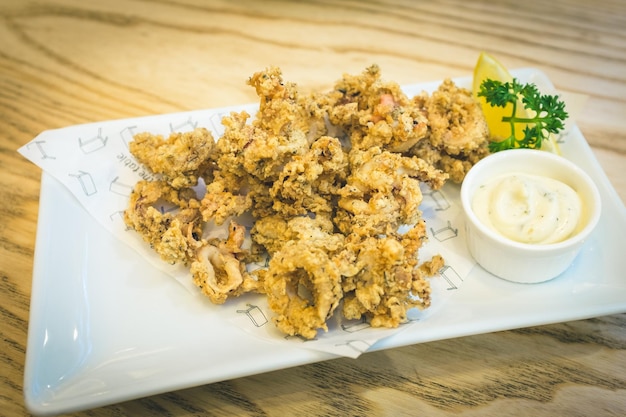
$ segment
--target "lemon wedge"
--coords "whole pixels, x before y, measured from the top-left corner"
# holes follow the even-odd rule
[[[554,134],[550,134],[547,139],[542,141],[542,145],[540,149],[560,155],[561,153],[557,139],[555,135]]]
[[[481,52],[474,69],[473,78],[472,92],[474,96],[480,103],[489,128],[491,139],[495,141],[501,140],[510,136],[511,128],[509,124],[502,121],[503,117],[511,115],[512,109],[512,104],[509,104],[505,107],[493,107],[487,103],[484,97],[478,97],[480,86],[484,80],[490,79],[502,82],[510,82],[514,79],[507,68],[503,65],[493,56],[485,52]],[[551,134],[547,140],[542,141],[541,150],[545,150],[554,153],[560,154],[559,147],[555,136]],[[534,116],[526,110],[520,100],[517,104],[516,109],[516,115],[519,117],[528,118]],[[517,124],[515,127],[515,134],[518,139],[523,138],[523,133],[524,125]]]

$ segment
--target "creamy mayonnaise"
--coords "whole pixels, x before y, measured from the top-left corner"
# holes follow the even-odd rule
[[[550,178],[522,173],[510,173],[492,179],[479,187],[476,192],[472,202],[472,209],[480,220],[486,225],[498,233],[512,240],[524,243],[539,244],[555,243],[566,239],[574,233],[580,221],[582,208],[582,204],[579,196],[571,187],[559,181]]]

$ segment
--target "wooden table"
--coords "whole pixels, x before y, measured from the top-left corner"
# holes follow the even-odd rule
[[[358,73],[371,63],[379,63],[385,78],[404,84],[470,75],[480,51],[490,51],[510,68],[533,66],[545,71],[557,88],[589,96],[576,121],[623,201],[626,195],[626,3],[618,0],[494,1],[445,0],[434,2],[388,1],[242,2],[185,0],[87,2],[79,0],[4,0],[0,5],[0,251],[0,415],[26,416],[22,390],[41,171],[15,151],[43,130],[96,121],[256,102],[254,91],[244,83],[251,74],[272,64],[282,67],[285,77],[307,89],[328,89],[343,72]],[[358,359],[335,360],[202,386],[82,412],[78,416],[199,415],[281,416],[286,415],[498,415],[626,415],[626,313],[593,319],[454,339],[365,354]]]

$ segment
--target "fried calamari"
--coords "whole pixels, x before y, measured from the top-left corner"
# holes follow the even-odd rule
[[[407,320],[407,310],[415,307],[424,309],[430,306],[430,286],[426,278],[431,276],[443,266],[443,260],[439,255],[418,266],[418,251],[426,238],[425,223],[421,221],[403,235],[394,234],[382,237],[349,237],[346,247],[355,254],[357,274],[344,278],[342,285],[344,294],[343,315],[349,319],[359,319],[365,316],[373,327],[396,327]]]
[[[259,282],[246,271],[246,262],[251,260],[249,252],[243,249],[245,234],[245,227],[231,220],[229,227],[229,234],[226,240],[214,239],[205,243],[197,249],[196,256],[190,267],[194,283],[214,304],[223,304],[227,298],[254,291],[259,291]]]
[[[310,339],[314,338],[319,328],[327,330],[326,323],[340,303],[343,295],[342,288],[343,270],[342,263],[338,260],[342,255],[344,235],[324,230],[326,225],[308,217],[301,217],[290,221],[285,230],[285,236],[288,240],[282,241],[272,255],[267,271],[263,276],[265,290],[270,308],[278,315],[273,319],[279,329],[289,335],[298,335]]]
[[[468,93],[447,79],[435,93],[408,98],[398,84],[382,80],[379,66],[371,65],[360,75],[344,75],[328,93],[302,94],[294,83],[284,82],[280,68],[272,67],[252,75],[248,81],[259,97],[259,109],[253,118],[246,112],[233,112],[222,119],[225,131],[216,141],[202,127],[187,133],[173,133],[168,139],[146,133],[136,135],[130,149],[134,156],[156,174],[159,180],[138,182],[125,215],[127,225],[139,233],[166,262],[188,264],[195,284],[213,303],[219,304],[247,292],[263,292],[275,314],[274,323],[284,333],[311,339],[321,330],[327,330],[327,320],[339,311],[348,319],[365,319],[374,327],[395,327],[406,321],[409,308],[427,308],[431,303],[429,279],[444,265],[439,255],[425,262],[419,260],[419,250],[427,239],[426,228],[419,208],[422,201],[421,183],[438,190],[449,178],[460,182],[471,165],[486,154],[487,130],[479,107]],[[251,246],[244,246],[245,227],[233,220],[246,213],[252,214]],[[220,225],[229,222],[227,238],[205,237],[205,225]],[[257,261],[262,250],[270,257],[266,268],[248,272],[247,264]],[[197,195],[194,189],[203,179],[205,190]],[[159,206],[165,200],[173,209],[165,212]]]
[[[375,146],[366,151],[354,150],[350,154],[351,170],[345,186],[340,189],[335,224],[345,234],[355,233],[360,236],[371,236],[395,232],[402,224],[412,224],[418,221],[421,215],[419,208],[422,198],[420,182],[428,182],[435,188],[441,187],[448,176],[418,158],[402,156],[401,154],[385,151]]]
[[[174,132],[167,139],[160,135],[155,135],[148,133],[139,133],[134,136],[133,141],[129,143],[129,149],[138,161],[148,167],[152,172],[162,175],[162,180],[168,183],[173,188],[182,188],[195,186],[202,175],[206,172],[210,164],[210,156],[215,145],[214,137],[206,128],[197,128],[192,131],[183,133]]]
[[[477,162],[488,154],[489,133],[487,124],[480,106],[469,90],[458,87],[451,79],[446,79],[432,95],[424,93],[413,98],[414,103],[425,111],[428,116],[429,128],[428,140],[419,142],[411,149],[411,153],[423,159],[436,167],[449,174],[451,180],[460,184],[469,169]]]
[[[125,223],[139,234],[159,255],[163,260],[169,263],[188,263],[190,259],[194,257],[199,244],[199,239],[202,234],[202,220],[199,210],[200,204],[193,189],[189,188],[177,189],[163,181],[139,181],[131,194],[129,205],[124,214]]]
[[[343,79],[336,83],[334,90],[318,98],[319,107],[325,111],[331,124],[343,130],[348,136],[352,148],[364,150],[374,146],[380,146],[392,152],[405,152],[428,134],[428,122],[422,110],[412,102],[402,91],[398,83],[383,81],[381,77],[380,68],[376,65],[372,65],[359,75],[344,74]]]

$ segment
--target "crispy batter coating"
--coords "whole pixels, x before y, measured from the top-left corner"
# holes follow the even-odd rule
[[[293,132],[302,132],[306,135],[310,131],[314,117],[307,105],[300,97],[297,84],[283,81],[282,72],[279,67],[271,67],[263,71],[253,74],[248,81],[248,84],[254,87],[259,98],[259,108],[256,119],[253,123],[254,127],[261,131],[267,132],[271,136],[275,136],[289,138]]]
[[[277,181],[275,181],[270,189],[270,195],[273,200],[273,210],[285,216],[294,216],[305,215],[309,213],[322,214],[329,214],[333,212],[338,189],[344,184],[348,165],[348,155],[343,151],[340,141],[336,138],[323,136],[313,142],[308,150],[302,155],[295,155],[290,161],[286,163]]]
[[[174,188],[182,188],[195,186],[199,179],[206,171],[210,163],[209,157],[215,145],[214,137],[206,128],[197,128],[192,131],[183,133],[173,132],[167,139],[160,135],[154,135],[146,132],[135,135],[133,141],[129,143],[129,149],[138,161],[146,166],[153,172],[162,175],[164,181]]]
[[[422,200],[420,182],[429,182],[433,188],[442,187],[447,175],[435,169],[419,158],[402,156],[401,154],[384,151],[377,147],[365,151],[352,150],[351,155],[352,170],[346,184],[339,192],[338,208],[335,223],[344,234],[355,233],[361,236],[372,236],[394,232],[403,224],[414,224],[420,219],[419,206]]]
[[[223,304],[228,297],[234,297],[244,293],[259,290],[259,282],[246,271],[246,265],[247,251],[242,249],[245,235],[245,228],[231,220],[229,227],[229,237],[224,241],[207,242],[196,251],[196,257],[192,263],[190,270],[192,274],[194,284],[215,304]]]
[[[271,256],[279,250],[287,241],[294,240],[303,240],[316,241],[316,244],[334,251],[337,247],[336,237],[329,239],[329,236],[334,232],[335,227],[330,217],[324,216],[317,216],[313,217],[305,216],[301,216],[289,218],[276,214],[268,217],[257,219],[251,231],[251,236],[254,241],[263,246]]]
[[[352,147],[358,149],[368,149],[374,146],[379,146],[394,152],[402,152],[406,151],[427,135],[428,124],[422,109],[410,100],[402,91],[398,84],[381,80],[380,68],[376,65],[371,65],[362,74],[357,76],[346,74],[336,84],[334,90],[319,99],[320,107],[327,112],[329,120],[333,125],[341,127],[348,134]]]
[[[202,127],[186,134],[173,134],[167,139],[145,133],[136,135],[130,151],[160,177],[159,181],[138,183],[125,214],[126,223],[140,234],[166,261],[189,264],[194,284],[213,302],[219,304],[249,291],[265,293],[277,327],[286,334],[313,339],[337,310],[350,319],[367,319],[373,327],[395,327],[406,320],[410,308],[426,308],[431,304],[429,278],[444,265],[439,255],[423,263],[418,255],[427,235],[419,207],[422,200],[421,182],[437,190],[449,179],[460,182],[469,168],[487,153],[486,122],[469,92],[446,80],[436,92],[408,98],[396,83],[382,80],[379,66],[372,65],[359,75],[344,75],[329,92],[302,95],[294,83],[284,82],[280,68],[271,67],[252,75],[248,81],[259,97],[259,109],[254,117],[245,112],[234,112],[221,119],[226,131],[215,141]],[[252,248],[243,249],[245,228],[231,219],[248,212],[256,220],[250,232]],[[226,239],[207,238],[202,235],[204,225],[229,223],[229,233]],[[261,247],[270,257],[268,268],[249,273],[246,267]],[[206,183],[206,194],[197,198],[192,188],[201,177]],[[167,201],[177,209],[171,213],[158,210],[159,201]],[[397,232],[402,225],[412,225],[406,233]]]
[[[299,97],[295,84],[284,82],[279,68],[271,67],[264,71],[256,73],[247,82],[255,88],[260,100],[259,110],[252,121],[248,122],[250,115],[245,112],[233,113],[222,120],[225,130],[224,135],[217,140],[215,160],[220,175],[218,181],[223,182],[219,187],[230,194],[239,201],[244,195],[254,217],[264,217],[274,213],[275,195],[271,196],[269,184],[279,181],[286,165],[290,163],[294,157],[304,155],[315,138],[312,132],[322,131],[316,126],[323,125],[322,115],[317,111],[310,110],[314,107],[308,100]],[[212,194],[207,193],[207,197],[203,203],[203,214],[206,220],[212,217],[217,205]],[[217,221],[222,221],[226,217],[222,216]]]
[[[189,188],[178,189],[174,188],[164,181],[139,181],[131,194],[129,205],[124,214],[124,219],[127,226],[137,232],[160,256],[163,260],[169,263],[182,263],[187,264],[194,254],[202,234],[202,227],[198,201],[194,190]],[[174,206],[170,211],[163,211],[159,204],[168,204]]]
[[[458,87],[451,79],[446,79],[430,96],[424,93],[413,98],[414,103],[426,110],[430,127],[430,133],[427,141],[420,141],[411,149],[411,153],[427,161],[436,167],[449,174],[452,181],[460,183],[469,169],[477,162],[489,153],[488,147],[489,137],[488,127],[480,106],[469,90]]]
[[[264,282],[270,308],[278,315],[273,320],[280,330],[289,335],[299,335],[310,340],[315,337],[319,329],[327,330],[326,320],[331,316],[339,304],[343,295],[341,285],[342,277],[332,258],[333,252],[319,246],[319,241],[315,239],[288,240],[272,257]]]
[[[418,250],[426,239],[425,225],[423,219],[404,235],[397,234],[374,237],[363,237],[352,235],[347,238],[346,247],[355,254],[357,273],[344,279],[342,283],[344,294],[343,315],[350,319],[357,319],[366,316],[373,327],[396,327],[407,320],[406,316],[408,309],[416,307],[422,309],[430,307],[430,286],[425,277],[431,276],[443,266],[443,260],[439,255],[418,267]]]
[[[205,221],[213,221],[216,225],[221,225],[228,219],[243,214],[251,208],[253,195],[251,193],[245,192],[242,186],[246,182],[238,184],[232,177],[224,176],[223,172],[219,171],[215,172],[213,181],[206,185],[206,192],[201,201],[200,211]]]

